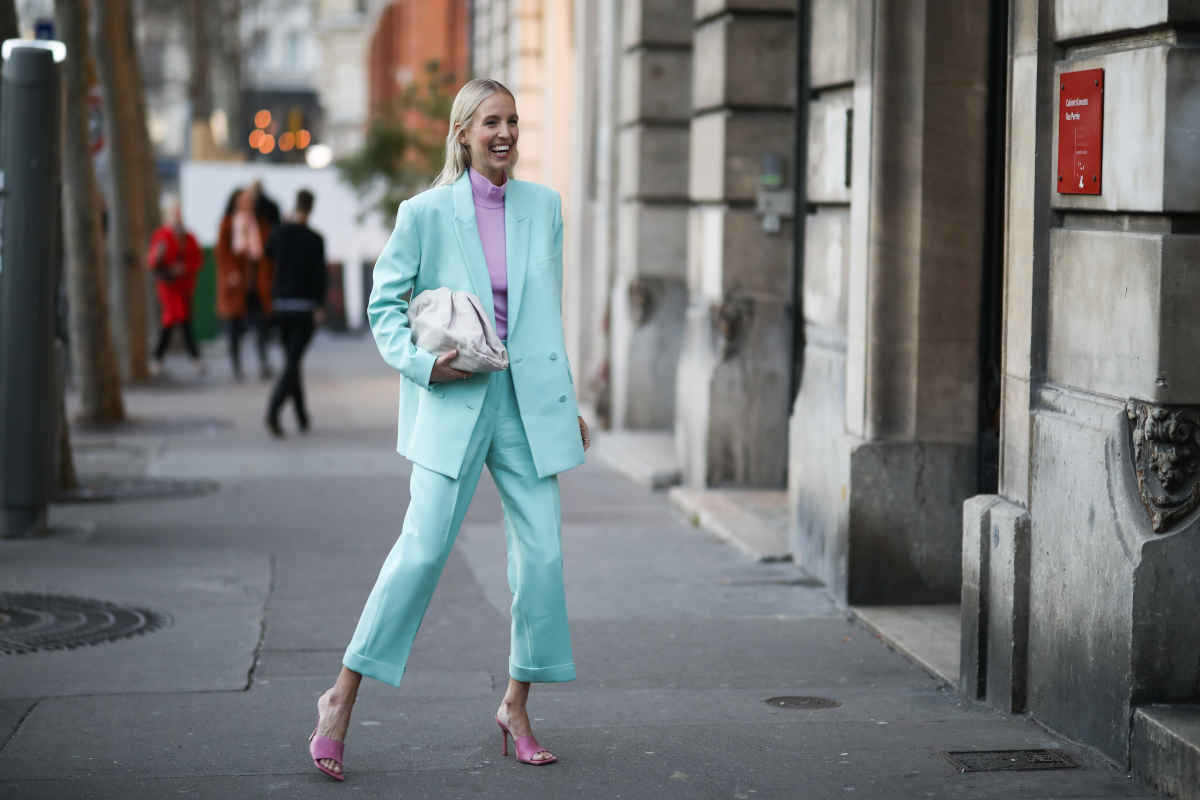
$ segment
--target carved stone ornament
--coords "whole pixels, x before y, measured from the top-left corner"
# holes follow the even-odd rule
[[[1141,499],[1150,517],[1153,531],[1163,533],[1174,523],[1200,506],[1200,408],[1159,406],[1130,398],[1126,405],[1126,414],[1129,421],[1134,465]]]
[[[710,304],[710,319],[714,330],[717,334],[719,358],[723,361],[728,360],[738,353],[745,331],[749,328],[754,310],[753,299],[745,297],[727,297],[722,302]]]
[[[634,278],[629,283],[627,288],[629,300],[631,317],[635,325],[639,327],[647,323],[653,315],[657,305],[657,300],[661,290],[659,282],[644,278]]]

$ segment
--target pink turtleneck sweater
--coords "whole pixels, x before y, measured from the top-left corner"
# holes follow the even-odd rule
[[[473,168],[468,168],[472,188],[478,229],[485,259],[491,281],[497,335],[504,340],[507,336],[507,274],[505,224],[505,191],[507,180],[501,186],[496,186]]]

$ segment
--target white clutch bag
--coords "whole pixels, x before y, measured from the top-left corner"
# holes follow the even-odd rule
[[[509,364],[508,352],[495,332],[479,299],[470,292],[451,290],[445,286],[420,292],[410,303],[407,314],[415,345],[438,356],[455,348],[460,353],[448,366],[467,372],[495,372],[507,369]]]

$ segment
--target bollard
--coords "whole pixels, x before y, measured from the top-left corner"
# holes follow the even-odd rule
[[[60,156],[60,80],[58,64],[66,53],[61,43],[10,41],[3,43],[3,65],[0,83],[0,405],[0,537],[30,536],[45,531],[47,505],[57,483],[54,468],[57,449],[59,380],[56,375],[55,325],[59,267],[55,237],[59,236]]]

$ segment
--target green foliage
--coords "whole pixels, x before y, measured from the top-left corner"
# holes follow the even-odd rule
[[[437,60],[426,63],[423,81],[414,80],[386,107],[377,111],[369,123],[363,147],[357,153],[335,162],[342,178],[365,196],[378,196],[371,209],[382,215],[385,225],[390,225],[400,202],[427,188],[441,169],[444,158],[445,139],[452,100],[453,76],[442,74]]]

